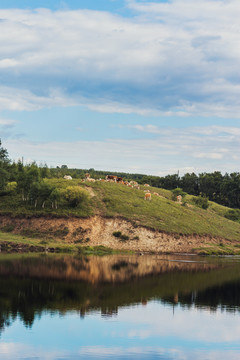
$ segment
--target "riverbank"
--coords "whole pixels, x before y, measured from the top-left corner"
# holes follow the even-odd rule
[[[61,218],[43,217],[35,218],[13,218],[9,216],[0,216],[1,229],[6,231],[1,233],[0,238],[1,251],[18,252],[66,252],[109,253],[118,251],[123,252],[130,251],[144,253],[164,253],[170,254],[174,253],[217,254],[240,254],[240,246],[238,240],[231,240],[220,237],[208,235],[169,233],[138,225],[130,221],[118,217],[106,218],[99,216],[95,216],[85,219],[75,218],[77,217]]]

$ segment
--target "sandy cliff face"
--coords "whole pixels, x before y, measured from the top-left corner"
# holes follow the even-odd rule
[[[219,241],[228,242],[226,240],[209,236],[170,234],[149,229],[141,226],[137,226],[128,221],[118,218],[104,218],[97,216],[85,219],[73,218],[32,218],[28,219],[12,218],[5,216],[1,216],[0,221],[1,227],[11,226],[14,234],[24,234],[31,237],[31,233],[39,234],[43,237],[48,238],[57,238],[68,243],[76,243],[84,245],[94,246],[101,245],[115,249],[132,250],[142,252],[177,253],[194,253],[195,249],[210,243],[213,244],[219,244]],[[112,234],[120,231],[122,235],[126,235],[128,239],[124,240]]]

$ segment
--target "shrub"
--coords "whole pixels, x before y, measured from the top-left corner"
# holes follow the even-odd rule
[[[120,241],[125,241],[129,240],[129,236],[122,234],[120,239],[122,240]]]
[[[117,238],[119,238],[123,235],[122,234],[120,231],[116,231],[115,233],[114,231],[112,235]]]
[[[5,191],[9,194],[16,192],[17,186],[17,182],[11,182],[7,183],[7,184],[5,188]]]
[[[85,202],[88,201],[89,197],[88,192],[82,188],[78,186],[70,186],[63,190],[63,195],[66,200],[71,207],[76,207],[80,204]]]
[[[208,198],[205,196],[199,196],[195,198],[194,197],[194,201],[197,206],[201,208],[206,210],[209,206]]]
[[[230,210],[224,215],[225,217],[226,218],[233,221],[240,221],[240,210],[238,209],[232,209]]]
[[[181,195],[183,199],[187,194],[188,193],[184,192],[181,188],[176,188],[172,190],[172,200],[175,201],[177,200],[177,196],[180,195]]]
[[[10,224],[8,225],[4,225],[6,226],[1,227],[1,231],[6,232],[12,232],[14,230],[14,226]]]
[[[113,232],[113,236],[116,236],[114,237],[119,238],[120,241],[125,241],[129,240],[129,236],[123,234],[119,231],[115,232]]]
[[[69,231],[68,227],[64,227],[64,228],[56,230],[54,233],[54,236],[59,237],[64,237],[68,235]]]

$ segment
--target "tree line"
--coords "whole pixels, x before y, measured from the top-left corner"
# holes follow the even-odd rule
[[[21,193],[23,201],[27,201],[30,195],[35,204],[41,192],[42,205],[45,198],[50,198],[54,207],[56,206],[59,195],[58,191],[43,182],[43,178],[62,178],[66,175],[70,175],[74,178],[84,178],[85,173],[88,172],[92,178],[98,179],[110,174],[119,176],[128,181],[133,180],[141,184],[147,183],[152,186],[169,190],[180,188],[188,194],[197,196],[201,195],[206,197],[210,200],[222,205],[238,209],[240,208],[240,172],[226,173],[223,175],[219,170],[211,173],[202,173],[198,174],[192,173],[187,173],[181,177],[177,174],[169,175],[163,177],[140,174],[134,174],[119,172],[98,171],[93,169],[70,169],[65,165],[58,166],[55,168],[49,168],[46,164],[39,166],[34,162],[30,164],[23,165],[21,161],[16,162],[12,162],[9,158],[7,150],[3,148],[0,139],[0,194],[6,193],[14,189],[19,193]],[[64,197],[71,199],[71,194]],[[73,200],[72,205],[75,205]]]

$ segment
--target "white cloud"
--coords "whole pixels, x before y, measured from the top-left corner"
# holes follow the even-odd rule
[[[49,92],[44,96],[39,96],[35,94],[28,90],[21,89],[8,87],[0,86],[0,109],[6,109],[16,111],[28,110],[29,111],[34,110],[38,110],[45,107],[62,106],[73,106],[77,103],[72,99],[66,96],[66,94],[61,93],[61,91],[57,89],[49,89]]]
[[[18,122],[16,120],[8,119],[0,118],[0,126],[2,126],[7,127],[12,126]]]
[[[197,158],[204,159],[212,159],[216,160],[217,159],[221,159],[223,158],[223,154],[219,153],[213,153],[209,152],[211,153],[194,153],[193,156]]]
[[[148,114],[164,114],[168,116],[210,115],[239,118],[240,108],[239,92],[240,88],[239,68],[240,62],[240,48],[238,47],[240,26],[238,15],[240,8],[240,1],[205,0],[198,2],[194,0],[174,0],[168,3],[137,2],[130,0],[127,5],[137,13],[133,18],[125,18],[105,12],[85,10],[68,11],[64,10],[53,12],[47,9],[29,10],[0,10],[0,45],[1,49],[0,64],[0,72],[2,87],[6,92],[0,90],[0,109],[36,109],[44,107],[59,105],[85,104],[96,111]]]
[[[129,140],[119,139],[110,139],[99,141],[52,142],[35,143],[24,140],[8,140],[3,143],[8,150],[10,157],[16,160],[19,157],[24,157],[26,162],[35,160],[42,163],[47,163],[53,166],[66,164],[70,167],[87,168],[94,168],[98,170],[112,170],[139,173],[143,173],[162,176],[171,173],[175,173],[179,170],[181,174],[188,172],[211,172],[215,170],[226,172],[232,172],[239,168],[240,147],[239,128],[217,126],[203,127],[175,128],[162,128],[152,125],[144,126],[140,125],[130,127],[144,135],[141,139],[134,138]]]

